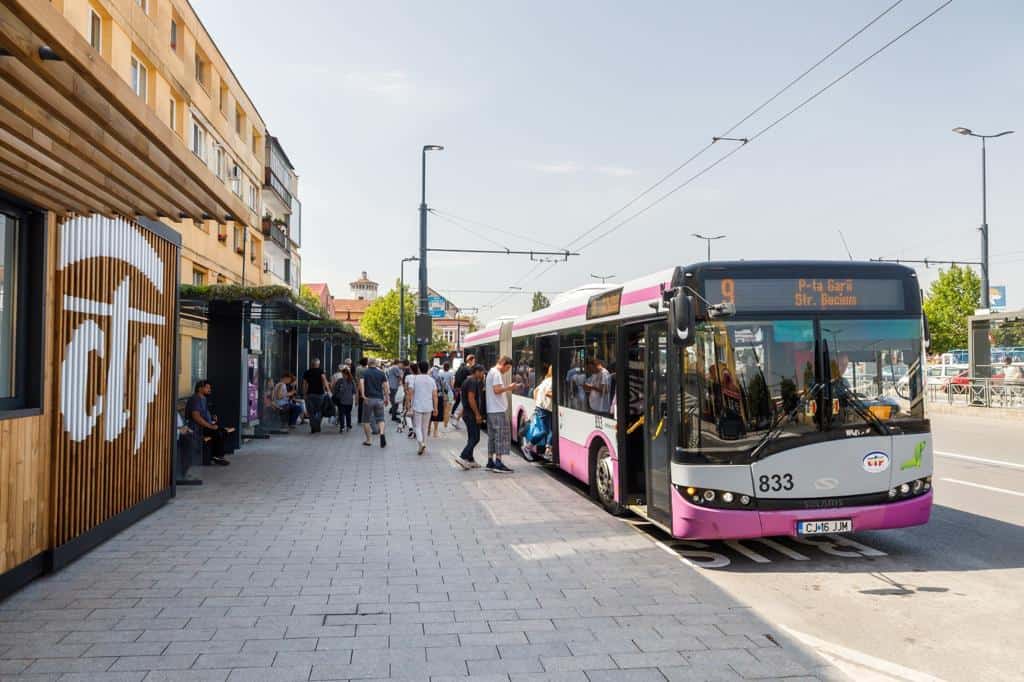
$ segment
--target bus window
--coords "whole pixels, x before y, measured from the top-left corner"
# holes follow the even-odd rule
[[[583,387],[586,399],[584,408],[593,414],[612,415],[615,401],[616,377],[616,324],[603,324],[587,328],[585,338],[587,353],[584,366],[586,377]]]
[[[534,336],[525,336],[512,339],[512,358],[513,362],[512,381],[521,384],[521,388],[516,390],[515,394],[526,397],[530,396],[534,385],[534,366],[533,351]]]
[[[560,385],[558,392],[559,404],[570,409],[579,410],[586,410],[586,394],[583,387],[586,379],[585,368],[586,350],[582,330],[577,329],[564,332],[560,335],[559,364],[559,370],[562,376],[558,378]]]

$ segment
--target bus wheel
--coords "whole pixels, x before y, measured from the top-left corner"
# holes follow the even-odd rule
[[[597,451],[594,464],[591,488],[592,495],[606,510],[614,515],[620,515],[623,511],[622,506],[615,500],[614,489],[614,477],[612,460],[607,446],[603,445]]]

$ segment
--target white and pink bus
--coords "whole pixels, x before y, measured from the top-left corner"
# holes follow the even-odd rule
[[[592,495],[613,514],[630,510],[681,538],[708,539],[851,532],[925,524],[931,513],[932,440],[924,402],[926,328],[918,280],[911,269],[886,263],[741,261],[705,263],[662,271],[621,285],[589,285],[564,293],[545,309],[518,318],[498,320],[465,338],[465,348],[490,367],[500,354],[513,357],[513,376],[526,388],[510,402],[514,431],[521,439],[534,408],[532,390],[552,369],[555,407],[551,462],[589,486]]]

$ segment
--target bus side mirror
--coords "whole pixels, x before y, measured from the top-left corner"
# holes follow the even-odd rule
[[[923,329],[924,339],[924,347],[926,352],[929,352],[931,349],[931,337],[927,314],[922,312]]]
[[[668,301],[668,324],[672,331],[675,344],[681,346],[688,346],[694,344],[695,326],[695,310],[693,297],[685,295],[680,291]]]

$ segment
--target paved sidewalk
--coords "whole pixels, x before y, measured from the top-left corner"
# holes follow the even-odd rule
[[[386,450],[363,447],[361,433],[300,433],[248,445],[231,458],[231,467],[202,469],[205,486],[181,489],[174,501],[56,575],[36,582],[0,605],[0,679],[123,680],[334,680],[384,678],[419,680],[638,680],[834,679],[836,675],[643,534],[606,513],[546,471],[512,457],[513,476],[459,469],[448,454],[461,446],[461,432],[443,437],[421,458],[405,436],[393,436]]]

